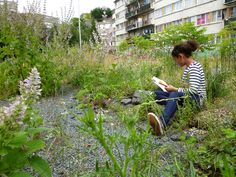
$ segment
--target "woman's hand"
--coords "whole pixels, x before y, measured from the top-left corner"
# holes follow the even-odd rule
[[[169,92],[177,92],[179,90],[177,88],[171,85],[168,85],[164,88]]]

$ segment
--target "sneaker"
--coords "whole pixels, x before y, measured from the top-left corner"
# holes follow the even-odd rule
[[[158,117],[153,113],[148,113],[148,116],[149,122],[154,131],[155,135],[159,136],[163,134],[163,125],[159,117]]]

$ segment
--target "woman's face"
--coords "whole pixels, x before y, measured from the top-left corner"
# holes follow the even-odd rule
[[[177,65],[181,67],[185,66],[186,65],[185,61],[186,57],[182,54],[179,54],[178,57],[174,57],[174,59]]]

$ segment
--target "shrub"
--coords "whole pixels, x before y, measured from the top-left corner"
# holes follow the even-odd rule
[[[185,40],[191,40],[189,39],[195,40],[200,44],[200,48],[201,50],[210,49],[212,48],[212,44],[210,43],[212,36],[204,34],[206,29],[205,28],[197,27],[192,23],[185,23],[181,25],[172,25],[166,28],[164,31],[153,34],[151,37],[156,43],[158,47],[166,51],[166,52],[170,52],[171,47],[182,42]]]
[[[0,99],[9,97],[18,93],[17,84],[19,81],[26,77],[32,66],[37,66],[42,76],[42,86],[44,95],[48,95],[54,93],[59,88],[60,84],[57,71],[55,67],[55,64],[50,61],[45,59],[42,53],[44,49],[43,45],[46,33],[46,28],[43,21],[43,17],[41,15],[30,13],[23,14],[15,13],[11,13],[6,10],[4,11],[1,10],[0,13],[0,74]]]
[[[232,129],[228,128],[230,129],[223,129],[222,131],[218,131],[218,135],[209,141],[207,141],[205,145],[200,147],[201,148],[197,151],[198,153],[198,159],[196,159],[195,163],[200,166],[202,171],[208,175],[220,174],[225,177],[235,176],[236,162],[235,156],[236,150],[235,151],[236,137],[236,131]]]
[[[40,85],[41,83],[39,74],[36,68],[33,68],[31,72],[29,77],[22,82],[20,82],[20,91],[21,95],[8,107],[4,107],[0,109],[0,176],[32,176],[24,170],[27,167],[31,167],[41,176],[47,177],[51,175],[51,171],[47,162],[36,154],[37,151],[41,150],[45,147],[45,143],[40,136],[40,133],[46,129],[42,127],[40,127],[42,123],[42,118],[38,114],[32,107],[33,103],[38,99],[41,93]]]

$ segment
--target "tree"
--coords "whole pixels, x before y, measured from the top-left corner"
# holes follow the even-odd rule
[[[88,42],[92,39],[93,43],[94,42],[93,35],[93,33],[97,33],[97,31],[95,21],[94,19],[89,19],[81,18],[81,38],[83,42]],[[79,29],[78,31],[79,25],[79,18],[72,18],[70,22],[71,30],[71,37],[69,43],[70,45],[74,45],[79,43]]]
[[[156,33],[151,35],[151,40],[152,38],[155,42],[156,40],[157,47],[166,51],[169,52],[170,48],[175,45],[187,40],[193,40],[197,41],[200,45],[200,50],[211,49],[213,45],[212,46],[211,40],[212,36],[210,35],[206,35],[205,33],[206,29],[201,27],[197,27],[192,23],[183,23],[185,24],[177,25],[172,25],[166,28],[164,31]]]
[[[102,8],[98,7],[96,8],[91,11],[91,15],[95,20],[99,22],[103,20],[103,16],[106,15],[107,19],[108,18],[112,16],[112,12],[110,8]]]

